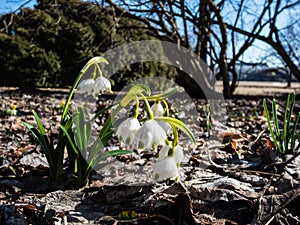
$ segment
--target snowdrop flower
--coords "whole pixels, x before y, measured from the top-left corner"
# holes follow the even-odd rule
[[[151,107],[152,111],[154,115],[154,116],[158,117],[162,117],[163,116],[165,111],[164,110],[163,106],[159,103],[154,103]]]
[[[109,80],[102,76],[95,79],[95,80],[91,78],[83,80],[79,83],[77,88],[80,94],[81,93],[88,95],[93,94],[91,95],[97,96],[97,94],[103,92],[103,91],[107,91],[111,92],[111,84]]]
[[[164,113],[165,111],[163,107],[160,103],[154,103],[151,107],[152,112],[155,117],[160,117],[164,116]],[[172,130],[172,126],[171,128],[170,124],[164,121],[157,121],[160,126],[164,129],[167,134],[169,134]]]
[[[94,89],[95,81],[95,80],[90,78],[88,79],[83,80],[79,83],[77,88],[80,93],[87,94],[87,95],[92,94]]]
[[[167,135],[165,131],[158,123],[158,122],[153,119],[150,119],[145,122],[136,132],[135,137],[135,143],[137,144],[137,148],[139,149],[143,149],[155,147],[163,143],[167,137]]]
[[[183,161],[184,156],[182,147],[178,145],[177,147],[176,145],[174,152],[172,156],[169,156],[169,151],[172,147],[164,145],[160,151],[159,154],[158,160],[162,159],[166,157],[171,157],[175,160],[176,164],[178,164],[179,165],[181,161]]]
[[[116,134],[118,136],[119,140],[124,142],[124,143],[128,145],[132,143],[134,136],[136,132],[140,127],[140,124],[137,118],[128,118],[125,120],[118,126]]]
[[[178,174],[178,169],[180,165],[180,162],[183,160],[184,156],[182,147],[178,146],[177,145],[173,151],[173,154],[169,155],[169,151],[173,149],[172,148],[168,146],[164,146],[159,152],[159,156],[155,164],[154,165],[153,172],[154,178],[158,181],[160,181],[172,178],[178,177],[179,173]]]
[[[157,181],[162,181],[167,179],[176,177],[179,175],[177,166],[173,158],[169,157],[164,157],[164,158],[156,162],[153,169],[154,179]]]
[[[106,91],[111,92],[111,85],[110,81],[106,78],[102,76],[95,79],[94,92],[94,94],[98,94],[100,92]]]

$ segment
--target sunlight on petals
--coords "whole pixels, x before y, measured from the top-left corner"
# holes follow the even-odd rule
[[[119,140],[123,142],[128,145],[132,143],[134,137],[136,132],[140,127],[140,123],[139,123],[138,119],[134,118],[128,118],[125,120],[118,126],[116,134],[118,136]]]
[[[96,77],[94,89],[94,94],[97,94],[102,92],[105,91],[111,92],[111,85],[110,81],[106,78],[102,76],[97,78]]]
[[[163,106],[159,103],[154,103],[151,107],[152,110],[155,117],[160,117],[164,115],[164,110]]]
[[[95,80],[90,78],[91,79],[86,79],[81,81],[78,85],[77,89],[79,93],[88,94],[88,95],[93,93],[95,82]]]
[[[147,120],[137,131],[135,136],[135,140],[138,149],[143,149],[150,148],[154,147],[163,143],[167,137],[166,133],[160,125],[154,120]]]
[[[157,161],[154,166],[153,169],[153,171],[154,179],[158,181],[162,181],[170,178],[174,178],[178,176],[178,169],[176,163],[172,157],[165,157],[162,159]]]

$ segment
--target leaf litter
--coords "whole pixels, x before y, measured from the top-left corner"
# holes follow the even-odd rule
[[[1,93],[0,102],[1,110],[9,108],[12,104],[16,104],[18,112],[16,116],[6,115],[0,115],[0,199],[1,203],[0,214],[0,224],[121,224],[174,224],[178,225],[205,224],[298,224],[300,220],[299,200],[300,188],[300,157],[289,155],[281,155],[275,151],[269,136],[263,111],[261,98],[238,98],[226,101],[225,106],[228,112],[225,124],[218,124],[218,120],[211,122],[222,130],[224,139],[221,144],[208,139],[205,105],[206,100],[194,100],[198,113],[198,118],[189,118],[188,123],[199,132],[197,146],[194,150],[190,159],[181,169],[181,178],[179,183],[172,182],[142,185],[116,185],[111,178],[94,173],[92,182],[88,187],[78,190],[74,189],[74,179],[72,174],[66,174],[61,182],[54,182],[49,179],[48,172],[48,165],[44,155],[34,139],[21,123],[25,121],[34,124],[34,119],[31,112],[33,109],[39,113],[46,128],[51,129],[56,133],[60,117],[61,109],[60,103],[66,96],[68,92],[52,91],[46,91],[27,93],[22,93],[18,91],[6,91]],[[135,153],[131,156],[122,156],[122,164],[131,162],[135,165],[144,165],[148,159],[155,156],[146,151],[140,154]],[[279,112],[284,112],[284,105],[285,95],[275,99],[279,101]],[[105,106],[105,102],[112,100],[101,97],[100,106]],[[117,141],[112,141],[110,148],[116,148]],[[299,111],[299,101],[297,99],[295,109]]]

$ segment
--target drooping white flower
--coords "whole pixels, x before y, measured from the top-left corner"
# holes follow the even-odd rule
[[[160,181],[173,178],[178,177],[179,173],[178,174],[178,169],[180,165],[180,162],[183,160],[184,156],[182,147],[178,146],[175,147],[173,155],[169,155],[169,151],[172,150],[170,146],[163,146],[159,153],[159,156],[154,165],[153,169],[153,173],[155,180]]]
[[[86,95],[92,94],[94,90],[95,80],[90,78],[88,79],[87,79],[80,81],[79,85],[78,83],[77,90],[80,92],[78,93],[88,94]]]
[[[150,148],[154,147],[163,143],[167,137],[167,135],[164,129],[159,125],[157,121],[156,121],[152,119],[151,120],[147,120],[137,131],[135,135],[135,140],[134,140],[136,144],[138,149],[143,149]]]
[[[158,123],[164,130],[167,134],[170,134],[172,132],[172,128],[170,124],[168,122],[162,121],[158,121]]]
[[[106,78],[102,76],[100,77],[99,77],[95,79],[94,94],[97,94],[101,92],[106,91],[111,92],[111,85],[110,81]]]
[[[153,171],[154,179],[158,181],[162,181],[168,179],[176,177],[180,174],[178,174],[178,169],[176,163],[172,157],[165,157],[160,160],[157,161],[154,166]]]
[[[165,111],[162,105],[163,104],[158,103],[154,103],[151,107],[153,114],[156,117],[160,117],[164,116],[164,113]],[[157,121],[160,126],[164,129],[167,134],[171,134],[170,133],[172,130],[172,128],[169,123],[168,123],[164,121]]]
[[[155,117],[161,117],[163,116],[165,111],[163,107],[160,103],[154,103],[151,107],[153,113]]]
[[[177,146],[175,147],[175,151],[173,157],[173,158],[179,168],[181,162],[183,161],[184,157],[184,155],[183,150],[181,146]]]
[[[136,132],[140,127],[140,124],[137,118],[128,118],[125,120],[118,126],[116,134],[118,136],[119,140],[123,142],[128,145],[132,143],[134,137]]]
[[[177,145],[174,150],[174,154],[171,156],[167,155],[169,154],[169,149],[170,151],[171,147],[164,145],[160,151],[159,154],[158,160],[162,159],[166,157],[172,157],[174,160],[176,164],[180,164],[180,162],[182,162],[184,158],[184,155],[183,150],[181,146]]]

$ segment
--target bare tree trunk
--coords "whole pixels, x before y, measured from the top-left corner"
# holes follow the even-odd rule
[[[224,98],[229,98],[231,95],[229,79],[228,69],[226,57],[227,37],[226,26],[224,21],[220,13],[220,11],[213,1],[210,1],[210,8],[215,14],[217,18],[221,33],[222,38],[221,49],[219,56],[219,62],[220,72],[219,72],[222,78],[223,82],[223,94]]]
[[[278,35],[275,34],[276,38],[276,41],[273,40],[271,35],[268,37],[263,36],[249,32],[246,31],[228,24],[227,23],[227,27],[230,29],[246,36],[252,37],[258,40],[260,40],[268,44],[280,55],[282,59],[290,69],[292,73],[297,79],[300,83],[300,68],[299,70],[296,64],[295,64],[289,55],[286,51],[281,42],[279,39]]]

